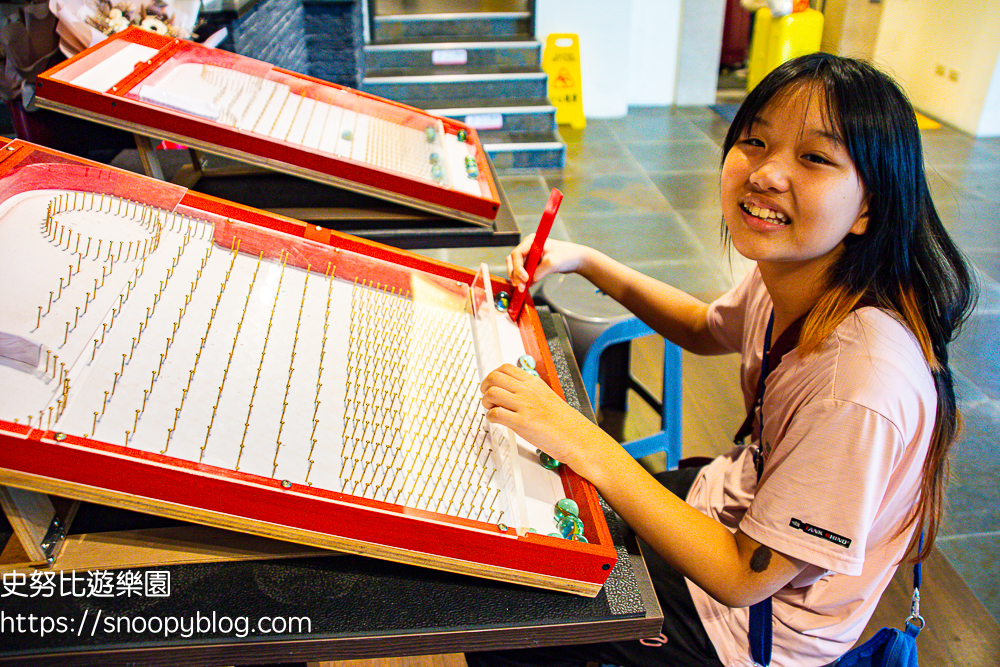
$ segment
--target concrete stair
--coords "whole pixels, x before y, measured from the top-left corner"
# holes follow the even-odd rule
[[[555,109],[547,100],[547,76],[540,68],[541,44],[531,36],[531,18],[528,12],[415,14],[375,17],[373,44],[365,46],[365,74],[361,87],[364,91],[465,122],[477,129],[481,140],[496,166],[507,168],[561,168],[565,166],[566,149],[556,130]]]

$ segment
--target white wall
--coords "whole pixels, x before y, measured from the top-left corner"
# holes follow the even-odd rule
[[[629,105],[668,105],[674,103],[677,73],[682,4],[699,4],[680,0],[617,0],[613,3],[602,0],[535,0],[535,36],[543,45],[548,35],[554,33],[576,33],[579,37],[584,115],[592,118],[625,116]],[[718,63],[717,51],[715,69]]]
[[[874,3],[869,0],[827,0],[823,3],[824,25],[821,46],[821,51],[866,60],[871,60],[874,53],[883,7],[882,3]]]
[[[976,134],[979,136],[990,137],[1000,136],[1000,61],[998,61],[994,68],[992,79],[989,86]]]
[[[723,26],[725,11],[725,0],[687,0],[683,5],[680,36],[675,103],[679,105],[710,105],[716,102],[718,82],[718,72],[721,56]]]
[[[548,35],[554,33],[576,33],[579,38],[582,87],[584,114],[588,117],[619,117],[627,114],[628,100],[628,62],[633,0],[617,0],[613,5],[597,0],[536,0],[536,38],[544,44]]]
[[[1000,54],[1000,3],[995,0],[884,0],[881,23],[874,53],[874,62],[891,73],[905,88],[917,109],[972,134],[1000,134],[996,118],[1000,111],[1000,92],[995,92],[996,71]],[[958,73],[958,81],[951,81],[947,75],[951,70]],[[939,76],[936,72],[938,66],[945,68],[945,76]]]
[[[627,101],[630,106],[664,106],[674,103],[678,63],[682,0],[633,0],[628,75]]]

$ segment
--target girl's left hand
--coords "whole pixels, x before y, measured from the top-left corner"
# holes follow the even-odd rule
[[[488,421],[512,428],[518,435],[583,476],[587,478],[587,464],[593,455],[591,444],[611,439],[593,423],[559,397],[544,381],[510,364],[505,364],[488,375],[481,385]]]

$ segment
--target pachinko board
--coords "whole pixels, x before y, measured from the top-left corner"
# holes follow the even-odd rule
[[[0,484],[123,507],[315,546],[591,596],[598,593],[617,558],[594,488],[565,467],[552,467],[530,443],[486,421],[478,389],[483,376],[502,363],[521,364],[561,392],[537,314],[529,303],[515,323],[503,310],[506,281],[200,194],[16,141],[0,150]]]
[[[179,39],[168,38],[130,27],[38,76],[37,104],[47,108],[148,135],[175,140],[186,145],[453,218],[489,227],[500,209],[500,197],[484,151],[475,130],[459,122],[344,87],[274,67],[267,63]]]

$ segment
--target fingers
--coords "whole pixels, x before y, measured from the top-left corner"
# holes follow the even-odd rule
[[[525,259],[530,251],[535,235],[536,234],[532,233],[525,237],[522,241],[507,257],[507,264],[508,274],[517,291],[524,291],[529,285],[527,284],[530,277],[524,266]]]
[[[518,381],[523,381],[528,378],[532,377],[521,369],[510,364],[504,364],[488,374],[481,384],[480,391],[485,395],[490,388],[495,387],[500,387],[510,392],[515,389]]]

